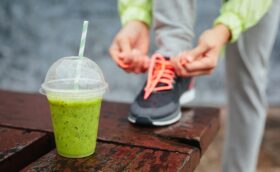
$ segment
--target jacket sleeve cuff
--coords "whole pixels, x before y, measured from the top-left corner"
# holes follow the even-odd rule
[[[233,13],[225,13],[221,15],[215,20],[214,25],[223,24],[227,26],[230,29],[231,33],[231,39],[230,41],[231,43],[236,41],[242,32],[243,28],[241,20],[238,15],[237,15]]]
[[[124,25],[128,23],[129,21],[136,20],[141,21],[148,25],[150,28],[151,24],[151,13],[149,11],[139,8],[134,7],[130,7],[121,14],[121,21],[122,25]]]

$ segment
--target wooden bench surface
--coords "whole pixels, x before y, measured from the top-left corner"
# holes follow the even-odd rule
[[[131,124],[126,120],[129,108],[129,104],[104,101],[102,105],[100,120],[97,149],[95,154],[87,158],[79,159],[69,159],[58,156],[54,150],[42,157],[37,161],[25,168],[25,171],[40,171],[46,169],[51,171],[71,169],[77,171],[83,171],[87,169],[106,171],[120,171],[124,170],[129,171],[145,171],[149,170],[164,171],[170,168],[174,171],[192,171],[198,164],[201,157],[215,136],[219,128],[219,110],[214,108],[203,108],[195,107],[182,109],[183,115],[182,119],[175,124],[167,127],[139,127]],[[0,126],[16,128],[46,133],[48,135],[52,135],[52,129],[49,110],[47,101],[45,97],[38,94],[31,94],[0,91]],[[34,155],[31,151],[29,155]]]
[[[34,163],[24,169],[23,171],[90,171],[114,172],[129,171],[134,172],[137,171],[170,171],[168,172],[177,171],[187,171],[194,168],[196,164],[191,163],[189,155],[176,152],[164,151],[131,146],[119,145],[108,143],[98,142],[97,147],[96,153],[92,156],[80,159],[70,159],[59,156],[55,150],[49,153]]]
[[[41,132],[31,131],[23,129],[17,129],[2,127],[0,125],[0,139],[1,137],[0,146],[0,172],[9,171],[17,171],[29,164],[38,158],[42,156],[54,148],[54,144],[52,144],[53,140],[50,135]],[[33,153],[31,157],[30,155],[31,151]]]

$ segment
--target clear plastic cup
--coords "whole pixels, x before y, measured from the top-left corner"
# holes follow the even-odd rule
[[[85,57],[80,57],[75,56],[71,57],[65,57],[60,59],[51,66],[41,87],[41,93],[47,96],[50,107],[57,151],[61,156],[72,158],[79,158],[88,156],[94,153],[96,145],[100,110],[103,95],[107,88],[107,84],[104,79],[102,72],[96,63]]]

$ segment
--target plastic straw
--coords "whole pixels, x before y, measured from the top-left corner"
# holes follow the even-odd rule
[[[84,21],[83,26],[82,34],[80,43],[79,56],[82,57],[83,57],[85,46],[87,33],[88,25],[88,21]]]
[[[79,57],[82,58],[84,54],[84,52],[86,40],[88,25],[88,21],[84,21],[83,26],[81,39],[80,44],[79,53]],[[79,88],[79,84],[81,69],[80,61],[79,60],[77,67],[76,77],[74,83],[74,87],[77,91]]]

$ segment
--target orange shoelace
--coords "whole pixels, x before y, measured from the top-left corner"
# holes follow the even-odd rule
[[[144,90],[145,91],[144,98],[145,100],[154,92],[166,90],[169,90],[173,88],[173,83],[175,76],[175,74],[174,69],[169,60],[166,60],[162,55],[158,54],[154,54],[151,59],[148,73],[148,77],[146,86]]]

